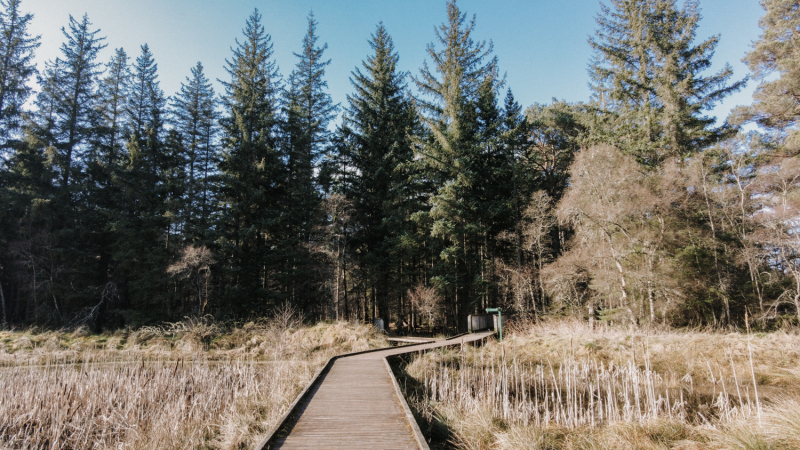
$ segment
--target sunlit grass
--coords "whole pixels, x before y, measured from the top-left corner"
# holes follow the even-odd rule
[[[570,320],[517,327],[501,344],[493,340],[482,347],[435,351],[415,358],[406,366],[408,396],[431,432],[439,436],[436,445],[466,449],[541,449],[572,448],[579,449],[654,448],[783,449],[800,448],[800,336],[794,331],[759,335],[683,330],[641,330],[634,332],[601,326],[592,330],[587,324]]]
[[[272,319],[227,330],[209,321],[191,321],[105,335],[91,335],[82,330],[74,332],[0,332],[0,447],[27,449],[197,449],[227,449],[250,448],[275,424],[295,397],[327,359],[336,354],[386,346],[386,341],[373,327],[348,323],[320,324],[310,327],[301,326],[292,314],[284,314]]]

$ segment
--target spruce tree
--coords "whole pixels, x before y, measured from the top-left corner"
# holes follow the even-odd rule
[[[34,198],[43,198],[41,187],[50,182],[41,148],[33,148],[20,138],[24,136],[19,132],[24,105],[32,91],[26,82],[37,72],[33,61],[34,53],[39,45],[39,37],[31,37],[27,28],[33,16],[22,12],[19,0],[2,0],[0,4],[0,87],[0,206],[0,274],[0,294],[2,298],[0,315],[3,329],[11,317],[11,306],[17,299],[11,284],[13,278],[20,279],[19,273],[13,274],[13,268],[18,263],[12,255],[10,246],[21,239],[21,229]]]
[[[447,2],[448,21],[436,28],[436,38],[443,48],[437,49],[433,43],[428,46],[428,53],[434,65],[433,70],[425,63],[418,78],[414,80],[424,97],[418,100],[423,114],[422,118],[430,137],[417,142],[422,169],[433,188],[428,200],[430,209],[416,218],[423,222],[428,221],[430,233],[442,246],[437,274],[434,280],[451,301],[449,316],[461,324],[466,315],[478,307],[478,302],[485,297],[485,285],[481,276],[482,251],[485,247],[487,221],[482,216],[480,196],[483,168],[481,133],[492,133],[486,123],[480,124],[479,115],[489,118],[495,93],[500,84],[496,57],[490,57],[492,50],[491,43],[473,41],[472,35],[475,25],[475,18],[468,22],[454,1]]]
[[[396,253],[397,240],[408,226],[403,205],[406,201],[403,187],[408,176],[403,167],[414,158],[409,136],[415,132],[416,114],[406,92],[405,74],[397,70],[398,57],[393,41],[381,22],[369,42],[374,52],[353,72],[350,81],[356,91],[347,97],[348,103],[344,118],[344,125],[340,131],[343,141],[349,144],[342,147],[342,181],[345,194],[353,201],[357,234],[352,237],[352,245],[361,259],[360,266],[367,269],[370,288],[376,291],[379,317],[388,318],[388,304],[390,295],[390,284]],[[394,290],[404,291],[401,286],[394,284]]]
[[[122,48],[118,48],[106,66],[106,76],[101,80],[99,88],[99,101],[98,108],[100,112],[97,127],[101,131],[97,145],[101,150],[97,158],[109,167],[120,163],[126,137],[125,114],[127,107],[127,96],[131,80],[131,75],[126,52]]]
[[[216,149],[213,142],[217,127],[216,100],[214,90],[204,73],[202,64],[198,62],[191,70],[191,78],[187,77],[187,83],[182,83],[180,91],[172,100],[172,123],[181,136],[183,147],[181,154],[184,175],[183,188],[185,192],[181,208],[181,217],[184,239],[189,242],[208,239],[207,232],[210,226],[209,217],[213,195],[210,189],[209,179],[216,170]]]
[[[325,68],[331,62],[322,58],[328,44],[317,47],[316,21],[312,12],[308,17],[308,28],[303,40],[302,53],[294,53],[299,60],[289,78],[283,98],[284,121],[283,134],[284,156],[287,162],[288,177],[287,184],[289,199],[287,205],[285,227],[285,248],[290,249],[286,261],[289,286],[287,292],[291,295],[292,301],[298,303],[302,301],[309,305],[315,304],[315,296],[319,294],[319,288],[312,282],[315,262],[308,249],[312,234],[321,216],[319,186],[315,171],[328,147],[330,136],[328,126],[338,109],[326,91]]]
[[[327,44],[317,48],[316,22],[312,12],[308,17],[308,28],[303,40],[303,52],[294,54],[299,60],[288,81],[288,85],[284,95],[284,112],[286,116],[286,153],[290,177],[289,186],[296,206],[297,224],[306,240],[312,224],[313,213],[319,200],[315,187],[314,170],[327,146],[330,136],[328,126],[339,107],[332,103],[330,96],[326,91],[325,68],[331,61],[323,59],[323,53],[327,48]]]
[[[136,139],[143,139],[148,123],[153,119],[152,112],[161,106],[155,103],[163,100],[163,95],[160,91],[159,84],[157,80],[157,66],[148,45],[141,45],[141,54],[136,60],[132,68],[133,72],[126,111],[128,116],[129,127]]]
[[[326,91],[325,68],[330,64],[330,60],[324,60],[323,55],[328,46],[316,47],[318,39],[316,32],[317,22],[311,12],[308,17],[308,28],[303,40],[302,53],[293,53],[299,59],[291,78],[291,88],[287,91],[295,105],[291,110],[299,133],[298,139],[293,143],[290,157],[295,159],[299,176],[306,178],[299,182],[308,185],[312,183],[311,167],[316,163],[323,152],[330,138],[328,126],[338,110],[338,106],[332,103],[330,96]]]
[[[222,99],[224,114],[221,120],[223,156],[219,166],[222,173],[220,200],[225,204],[220,223],[222,250],[227,261],[227,280],[226,295],[236,311],[264,310],[286,293],[280,284],[282,279],[280,272],[282,211],[288,209],[285,199],[285,167],[276,145],[279,121],[277,107],[280,80],[274,59],[271,38],[262,25],[262,16],[256,9],[246,21],[243,41],[238,40],[231,59],[225,62],[230,81],[223,82],[225,93]]]
[[[97,253],[92,234],[94,220],[92,199],[87,194],[87,172],[97,130],[97,82],[101,65],[97,60],[98,53],[104,46],[98,30],[92,31],[88,17],[84,16],[80,22],[71,17],[68,27],[61,29],[66,40],[61,47],[61,57],[46,64],[40,80],[41,89],[36,98],[38,109],[27,131],[27,146],[33,146],[24,150],[27,161],[34,167],[40,155],[46,155],[48,166],[56,169],[53,173],[59,178],[60,190],[50,198],[52,202],[48,220],[35,231],[45,238],[47,248],[34,257],[44,258],[37,263],[46,263],[50,268],[47,276],[51,280],[46,289],[38,293],[52,300],[45,309],[40,309],[36,314],[38,318],[46,317],[50,323],[62,325],[66,319],[64,312],[85,306],[94,300],[93,295],[102,271],[97,265]],[[34,309],[45,305],[33,305]],[[47,311],[45,316],[38,314]]]
[[[594,131],[634,155],[642,162],[649,165],[658,165],[667,157],[682,156],[709,146],[730,135],[733,130],[726,124],[714,128],[714,119],[701,115],[718,101],[743,87],[746,80],[729,83],[733,70],[727,65],[715,74],[707,76],[701,74],[711,66],[711,60],[720,37],[714,36],[698,44],[694,44],[700,14],[697,0],[687,0],[680,9],[675,0],[610,0],[610,6],[602,5],[601,14],[597,18],[598,28],[590,43],[595,52],[595,59],[590,66],[595,100],[608,115],[604,129]]]
[[[1,0],[0,6],[0,68],[0,157],[4,153],[7,146],[7,141],[15,135],[19,129],[22,109],[32,90],[26,83],[36,72],[36,68],[33,62],[34,53],[40,44],[40,36],[29,36],[28,27],[33,16],[22,12],[20,8],[21,0]]]
[[[170,240],[174,231],[170,225],[176,214],[168,209],[168,200],[173,197],[175,188],[170,182],[170,177],[176,162],[166,143],[164,126],[165,98],[158,81],[157,66],[147,44],[141,46],[141,53],[132,68],[131,82],[127,98],[127,129],[131,130],[126,146],[126,161],[115,178],[121,193],[113,226],[116,231],[114,256],[117,272],[118,287],[123,301],[136,308],[162,307],[161,312],[168,315],[172,313],[168,308],[165,270],[171,253],[175,251]]]
[[[124,111],[128,83],[130,75],[127,63],[127,56],[123,49],[117,49],[111,59],[106,65],[106,75],[98,84],[97,111],[93,114],[94,128],[85,159],[85,173],[81,180],[81,201],[75,204],[79,218],[75,231],[81,234],[80,245],[92,264],[83,264],[88,268],[86,282],[94,288],[103,290],[108,283],[114,284],[116,280],[114,257],[115,237],[113,226],[122,208],[128,208],[121,200],[123,192],[116,180],[123,172],[124,137]]]
[[[479,244],[480,272],[480,283],[476,283],[477,293],[480,297],[479,311],[496,304],[498,295],[496,284],[498,280],[498,271],[496,262],[502,249],[495,238],[503,232],[514,228],[513,204],[514,186],[508,181],[514,177],[514,165],[510,163],[503,135],[504,113],[497,99],[498,88],[496,80],[492,77],[487,77],[483,81],[478,95],[476,117],[476,145],[474,161],[475,182],[469,189],[474,200],[474,213],[482,240]]]
[[[57,58],[51,65],[45,84],[53,86],[51,91],[42,90],[42,95],[53,96],[44,102],[52,102],[53,109],[39,110],[40,115],[47,114],[42,119],[53,123],[52,132],[53,144],[57,152],[62,188],[67,195],[71,173],[76,169],[73,164],[76,153],[85,150],[85,145],[93,135],[94,115],[97,102],[97,79],[101,71],[97,56],[105,46],[102,42],[105,38],[98,37],[100,30],[91,31],[88,16],[84,15],[80,22],[70,16],[68,29],[61,28],[66,40],[61,47],[62,59]]]

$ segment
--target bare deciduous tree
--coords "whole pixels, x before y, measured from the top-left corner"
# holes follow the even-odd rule
[[[523,229],[525,249],[533,255],[535,267],[538,276],[536,278],[541,299],[544,299],[544,287],[541,280],[541,274],[543,266],[550,260],[551,238],[551,231],[556,224],[556,219],[552,210],[552,202],[550,197],[544,192],[540,191],[533,195],[524,215],[525,219],[525,225]],[[535,298],[531,292],[531,299],[534,311],[536,309]]]
[[[442,298],[433,287],[427,286],[421,284],[409,290],[407,294],[411,305],[420,314],[427,316],[429,331],[432,331],[434,322],[440,317],[442,310]]]
[[[211,267],[214,261],[214,256],[208,248],[204,246],[199,247],[190,245],[183,249],[181,259],[170,265],[167,269],[167,273],[178,278],[188,282],[187,289],[187,293],[191,302],[191,297],[196,296],[198,312],[205,315],[208,302],[210,287],[210,277]],[[185,312],[184,296],[182,296],[181,312]]]
[[[763,207],[754,217],[760,226],[754,237],[759,242],[765,258],[777,269],[790,276],[793,282],[791,288],[785,289],[773,305],[773,309],[788,300],[794,305],[798,319],[800,319],[800,158],[778,158],[774,164],[762,169],[757,179],[761,192],[760,199],[763,203]]]
[[[548,271],[549,285],[563,290],[563,283],[584,281],[583,271],[589,273],[591,289],[607,301],[607,307],[619,307],[627,311],[631,323],[635,324],[643,313],[645,298],[648,302],[650,321],[655,321],[655,302],[657,295],[673,288],[662,285],[669,282],[669,277],[656,276],[670,269],[668,261],[662,257],[666,231],[665,219],[677,198],[685,194],[686,189],[681,187],[682,177],[675,164],[666,164],[658,171],[648,172],[631,156],[609,146],[595,146],[580,152],[570,169],[572,183],[557,209],[558,220],[573,225],[575,233],[566,255],[562,256]],[[638,303],[640,314],[633,313]],[[618,302],[610,301],[617,296]],[[574,287],[570,292],[580,291]]]

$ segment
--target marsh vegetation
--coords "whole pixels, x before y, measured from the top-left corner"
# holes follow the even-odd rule
[[[405,384],[407,393],[435,447],[467,449],[670,449],[791,449],[800,447],[800,369],[800,339],[796,331],[764,334],[726,333],[698,330],[679,331],[664,329],[641,330],[634,333],[605,326],[590,328],[585,322],[560,321],[519,327],[502,344],[494,340],[484,346],[432,352],[410,360],[405,367]]]
[[[33,330],[0,333],[0,448],[27,449],[229,449],[252,448],[278,420],[295,397],[327,359],[332,355],[388,345],[373,327],[342,322],[303,327],[293,314],[284,314],[268,320],[227,327],[208,321],[187,321],[162,326],[120,331],[110,334],[92,335],[81,329],[70,332]]]

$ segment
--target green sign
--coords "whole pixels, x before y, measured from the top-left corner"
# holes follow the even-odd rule
[[[497,313],[498,315],[498,323],[499,337],[499,341],[502,342],[502,313],[501,308],[487,308],[486,311],[488,313]]]

